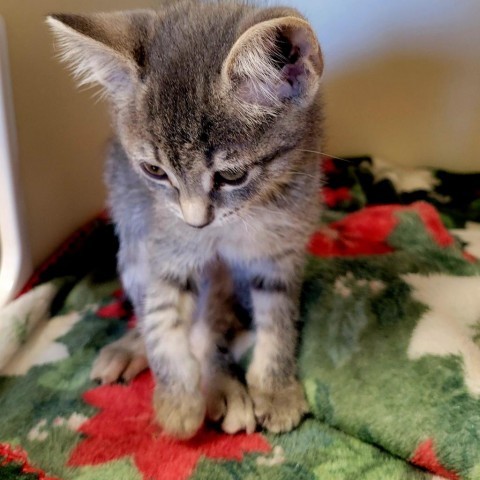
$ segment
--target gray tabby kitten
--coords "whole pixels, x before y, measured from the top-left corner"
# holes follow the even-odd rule
[[[157,419],[166,432],[183,439],[193,436],[206,418],[221,422],[225,432],[254,431],[257,423],[275,433],[295,428],[307,410],[304,393],[296,377],[296,359],[298,307],[306,244],[319,216],[318,193],[320,182],[318,155],[321,122],[319,86],[323,65],[319,44],[311,27],[296,10],[288,8],[259,8],[244,2],[204,2],[187,0],[159,11],[144,10],[86,15],[55,14],[48,18],[64,60],[70,63],[80,84],[99,83],[111,99],[115,138],[108,159],[106,172],[110,209],[120,239],[119,266],[122,280],[139,318],[138,328],[102,350],[91,374],[105,383],[132,378],[147,366],[147,357],[156,381],[154,403]],[[254,354],[243,383],[236,373],[232,351],[236,339],[252,319],[255,335]]]

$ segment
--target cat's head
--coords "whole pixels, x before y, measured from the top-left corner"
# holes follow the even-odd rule
[[[308,138],[314,134],[320,118],[318,87],[323,65],[320,47],[311,26],[294,10],[278,8],[260,9],[230,2],[206,3],[187,1],[163,11],[143,10],[84,15],[65,14],[51,15],[47,20],[57,38],[61,55],[71,66],[80,84],[100,84],[110,99],[116,132],[130,160],[132,170],[143,179],[151,190],[155,202],[168,206],[188,224],[198,227],[221,224],[239,215],[249,207],[274,197],[298,170],[301,160],[300,147],[311,147]]]

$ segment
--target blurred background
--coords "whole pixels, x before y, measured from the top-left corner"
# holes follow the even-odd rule
[[[369,154],[406,166],[427,165],[462,171],[480,170],[480,2],[476,0],[325,0],[285,0],[280,3],[296,6],[309,18],[317,31],[326,61],[324,84],[328,136],[324,151],[337,156]],[[50,12],[83,12],[144,7],[158,7],[162,2],[151,0],[0,0],[0,13],[6,24],[18,142],[19,180],[26,216],[26,226],[34,265],[38,265],[68,235],[103,208],[104,196],[102,173],[104,152],[109,133],[109,124],[106,105],[92,98],[92,91],[78,91],[66,70],[55,59],[51,36],[44,22],[44,15]]]

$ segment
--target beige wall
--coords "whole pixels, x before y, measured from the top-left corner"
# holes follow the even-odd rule
[[[480,169],[480,27],[480,2],[476,0],[453,2],[437,0],[312,0],[285,0],[304,10],[312,20],[324,49],[327,68],[325,83],[329,141],[325,149],[336,155],[372,153],[405,165],[426,164],[458,169]],[[104,196],[102,177],[103,153],[109,130],[105,105],[94,101],[91,92],[78,92],[66,71],[53,57],[51,37],[43,21],[45,13],[59,11],[82,12],[156,5],[160,0],[0,0],[0,13],[5,19],[8,35],[20,155],[21,177],[27,213],[27,222],[34,262],[38,264],[61,240],[102,208]]]

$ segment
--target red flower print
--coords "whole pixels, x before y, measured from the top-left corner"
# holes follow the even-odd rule
[[[98,465],[127,456],[131,456],[144,479],[153,480],[183,480],[191,475],[200,458],[205,457],[215,459],[241,460],[245,452],[268,452],[272,449],[266,439],[261,434],[248,434],[227,435],[204,427],[193,439],[186,441],[179,441],[165,435],[154,422],[154,415],[152,406],[153,380],[151,373],[147,371],[140,375],[129,385],[111,385],[98,387],[85,393],[84,398],[86,402],[101,409],[99,413],[87,421],[79,428],[87,437],[74,450],[69,461],[70,466]]]
[[[323,196],[325,203],[329,208],[333,208],[342,202],[351,200],[352,196],[350,191],[347,187],[342,187],[337,189],[333,189],[328,187],[323,187]]]
[[[108,304],[103,306],[98,309],[96,313],[98,317],[108,319],[115,318],[113,319],[122,318],[129,316],[131,312],[127,307],[126,302],[126,298],[122,290],[120,289],[113,293],[114,300]]]
[[[415,212],[421,219],[425,228],[430,234],[435,242],[443,248],[453,244],[454,240],[444,226],[435,208],[424,202],[417,202],[408,206],[387,205],[368,207],[347,216],[341,220],[330,224],[327,229],[316,232],[312,237],[308,248],[312,254],[320,256],[344,256],[382,254],[392,252],[393,248],[388,243],[388,239],[398,224],[399,220],[397,213],[408,212]]]
[[[112,319],[123,318],[129,315],[129,313],[124,306],[122,301],[115,300],[110,303],[99,308],[96,313],[98,317],[106,319]]]
[[[118,289],[113,294],[114,300],[100,308],[96,311],[96,315],[101,318],[106,319],[121,319],[128,318],[127,327],[130,329],[135,327],[137,323],[136,317],[122,289]]]
[[[321,157],[322,163],[322,170],[325,175],[330,175],[338,172],[338,170],[332,158],[326,155],[322,155]]]
[[[22,473],[35,475],[38,480],[60,480],[53,477],[48,476],[42,471],[30,465],[26,452],[19,447],[13,447],[8,444],[0,443],[0,466],[6,466],[9,464],[13,463],[20,466]]]
[[[442,466],[437,457],[435,452],[433,439],[428,439],[419,445],[410,461],[415,465],[425,469],[435,474],[451,480],[459,480],[460,477],[454,472],[448,470]]]

